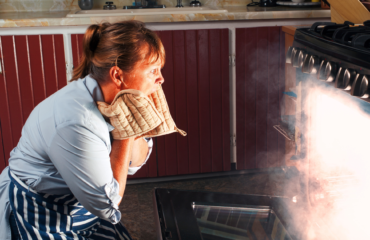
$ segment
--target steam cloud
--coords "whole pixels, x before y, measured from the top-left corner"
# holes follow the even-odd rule
[[[338,240],[369,239],[368,227],[370,210],[367,206],[370,202],[370,144],[368,140],[370,133],[370,117],[358,103],[354,101],[355,97],[350,96],[334,88],[321,88],[314,84],[307,84],[301,87],[308,94],[301,100],[307,123],[302,131],[304,135],[307,151],[305,163],[301,168],[308,171],[306,182],[309,186],[307,193],[309,206],[304,213],[298,211],[296,219],[308,218],[309,224],[301,224],[304,239],[311,240],[317,239]],[[320,84],[315,78],[312,82]]]

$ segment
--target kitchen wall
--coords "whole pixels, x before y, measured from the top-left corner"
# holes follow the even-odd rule
[[[78,0],[0,0],[0,12],[29,12],[50,11],[79,10],[78,4]],[[212,6],[238,6],[245,7],[246,4],[251,2],[251,0],[199,0],[203,5]],[[108,0],[113,1],[117,8],[121,8],[126,5],[131,5],[136,0]],[[167,7],[176,6],[177,2],[176,0],[157,0],[159,4],[163,4],[167,6]],[[101,9],[107,0],[94,0],[94,8]],[[183,5],[188,6],[191,0],[183,0]]]

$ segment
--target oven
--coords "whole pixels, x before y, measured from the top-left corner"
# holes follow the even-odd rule
[[[284,93],[295,105],[295,115],[282,115],[279,124],[272,126],[287,138],[287,144],[294,144],[294,152],[290,160],[299,163],[297,168],[299,190],[295,196],[274,197],[270,196],[243,195],[202,192],[183,191],[172,189],[156,189],[154,196],[158,234],[158,239],[266,239],[340,240],[367,239],[368,211],[367,205],[370,201],[370,127],[370,23],[366,22],[359,27],[349,22],[338,24],[327,22],[317,22],[310,27],[297,29],[294,38],[293,46],[289,47],[286,57],[286,62],[296,68],[296,82],[294,87]]]

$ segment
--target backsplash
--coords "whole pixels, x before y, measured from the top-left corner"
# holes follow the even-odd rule
[[[78,0],[0,0],[0,12],[29,12],[52,11],[75,10],[80,10],[78,4]],[[252,1],[250,0],[200,0],[201,4],[207,6],[244,6]],[[126,5],[132,5],[133,0],[115,0],[113,1],[117,8],[119,9]],[[157,3],[166,5],[168,7],[172,7],[176,6],[177,2],[176,0],[157,0]],[[102,9],[104,4],[107,0],[94,0],[94,9]],[[191,0],[183,0],[183,5],[188,7]]]

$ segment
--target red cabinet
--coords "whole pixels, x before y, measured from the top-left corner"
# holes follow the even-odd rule
[[[166,83],[163,85],[172,115],[178,127],[189,134],[184,138],[177,133],[157,138],[158,176],[162,176],[226,171],[230,170],[230,125],[229,92],[229,34],[228,29],[213,29],[208,30],[162,31],[158,32],[166,50],[166,64],[162,71]]]
[[[0,153],[0,170],[7,166],[9,157],[11,151],[17,144],[21,135],[22,128],[30,113],[36,105],[59,89],[66,85],[66,70],[64,52],[63,35],[31,35],[29,36],[0,36],[0,53],[2,72],[0,75],[0,123],[1,127],[0,132],[0,143],[2,142]]]
[[[163,43],[166,53],[166,63],[162,71],[165,81],[163,86],[172,116],[178,127],[188,133],[186,137],[176,134],[172,134],[160,137],[154,139],[154,148],[148,163],[141,168],[132,178],[138,178],[225,171],[230,170],[230,125],[229,94],[229,36],[228,29],[161,31],[157,32]],[[72,40],[73,56],[81,56],[83,35],[74,34]],[[74,57],[73,64],[78,64],[79,60]]]
[[[272,127],[277,124],[278,126],[282,103],[281,101],[284,90],[284,68],[285,64],[284,35],[282,34],[281,27],[261,27],[257,28],[244,28],[236,29],[236,105],[237,137],[237,169],[250,169],[283,166],[284,164],[285,139]]]

